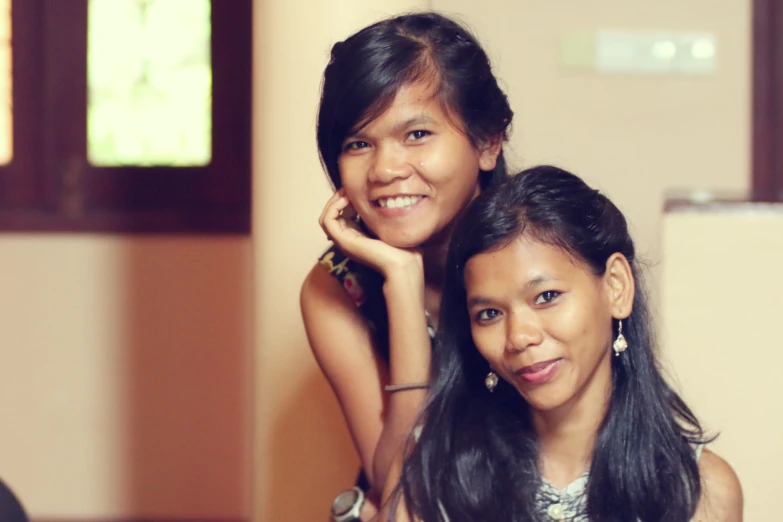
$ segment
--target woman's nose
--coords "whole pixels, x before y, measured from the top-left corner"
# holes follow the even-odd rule
[[[383,184],[388,184],[400,179],[404,179],[410,176],[412,171],[409,164],[405,159],[405,152],[396,147],[390,145],[388,146],[379,146],[376,150],[375,159],[370,176],[370,181],[374,183]]]
[[[540,326],[532,313],[518,312],[520,313],[512,313],[508,322],[507,333],[506,350],[518,353],[526,350],[530,347],[541,343],[543,338],[542,332]]]

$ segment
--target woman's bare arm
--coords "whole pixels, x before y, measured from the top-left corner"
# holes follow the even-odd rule
[[[404,455],[404,448],[400,448],[400,450],[395,454],[382,495],[382,507],[376,516],[370,520],[374,522],[411,522],[406,506],[404,497],[398,490],[402,471]],[[392,511],[393,497],[397,494],[397,499],[394,508],[394,516],[392,516]]]
[[[399,271],[388,274],[384,287],[384,295],[386,300],[389,320],[390,362],[390,382],[393,384],[428,383],[431,357],[431,342],[427,329],[426,317],[424,311],[424,291],[423,270],[419,267],[401,267]],[[412,389],[391,393],[388,399],[388,410],[374,462],[374,475],[380,480],[379,484],[385,484],[389,470],[395,457],[410,434],[426,401],[428,389]]]
[[[413,390],[395,393],[386,402],[383,387],[390,382],[388,369],[375,350],[368,325],[340,284],[324,267],[317,265],[311,271],[302,287],[301,306],[306,329],[313,353],[336,394],[364,468],[373,487],[370,498],[377,501],[383,488],[393,456],[407,436],[420,411],[426,394],[426,390]],[[402,275],[388,277],[384,289],[389,316],[392,383],[419,382],[428,378],[429,370],[430,344],[423,312],[423,302],[414,289],[418,282]]]
[[[383,386],[389,380],[386,366],[374,350],[368,325],[338,280],[331,276],[323,266],[317,264],[308,275],[301,289],[300,302],[305,328],[313,354],[330,384],[340,404],[355,446],[371,484],[376,484],[372,473],[375,452],[383,429],[385,411]]]

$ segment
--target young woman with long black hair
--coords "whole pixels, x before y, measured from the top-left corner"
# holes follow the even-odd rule
[[[411,443],[396,495],[392,495],[391,519],[433,522],[517,521],[632,522],[742,521],[742,493],[736,475],[724,460],[703,447],[708,441],[695,415],[666,381],[658,367],[652,324],[633,240],[629,234],[624,216],[610,200],[575,176],[556,167],[537,167],[523,172],[481,194],[467,210],[450,240],[439,330],[432,363],[431,399],[423,414],[421,430]]]

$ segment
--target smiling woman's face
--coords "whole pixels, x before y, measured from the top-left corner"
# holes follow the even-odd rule
[[[366,225],[384,242],[402,248],[413,248],[426,244],[449,226],[479,192],[479,171],[494,169],[500,147],[480,150],[473,146],[463,131],[454,125],[459,119],[445,112],[430,82],[417,82],[400,88],[388,110],[345,139],[339,161],[341,180],[347,196]]]
[[[536,412],[550,412],[585,397],[605,398],[611,389],[611,347],[612,337],[611,290],[604,276],[597,275],[560,248],[523,237],[515,240],[501,249],[476,255],[466,263],[465,279],[472,334],[476,347],[496,373],[515,387]]]

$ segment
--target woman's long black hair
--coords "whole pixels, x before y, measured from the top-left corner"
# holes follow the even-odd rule
[[[468,30],[453,20],[434,12],[422,12],[388,18],[367,27],[332,47],[330,61],[324,73],[317,127],[317,139],[321,160],[334,187],[342,187],[338,163],[344,140],[351,134],[383,113],[391,104],[400,88],[418,81],[433,81],[438,96],[448,114],[458,117],[460,121],[455,121],[476,148],[496,138],[505,140],[513,115],[506,96],[498,85],[486,53]],[[482,189],[506,178],[506,164],[501,151],[494,170],[480,173]]]
[[[471,335],[463,275],[466,263],[474,255],[501,248],[522,235],[560,247],[599,275],[604,273],[608,257],[619,251],[630,263],[636,284],[632,313],[622,324],[629,347],[620,357],[612,357],[612,396],[596,439],[587,488],[587,514],[591,522],[688,522],[694,513],[700,494],[700,478],[693,445],[706,442],[697,418],[663,378],[656,361],[653,329],[634,247],[623,215],[613,203],[574,175],[555,167],[543,166],[523,171],[480,195],[469,208],[453,234],[449,249],[438,339],[433,353],[431,399],[423,415],[424,426],[404,465],[401,486],[409,512],[427,522],[444,521],[441,506],[452,522],[540,520],[533,507],[540,481],[537,442],[528,404],[512,386],[502,381],[491,395],[483,383],[489,367],[476,348]]]

